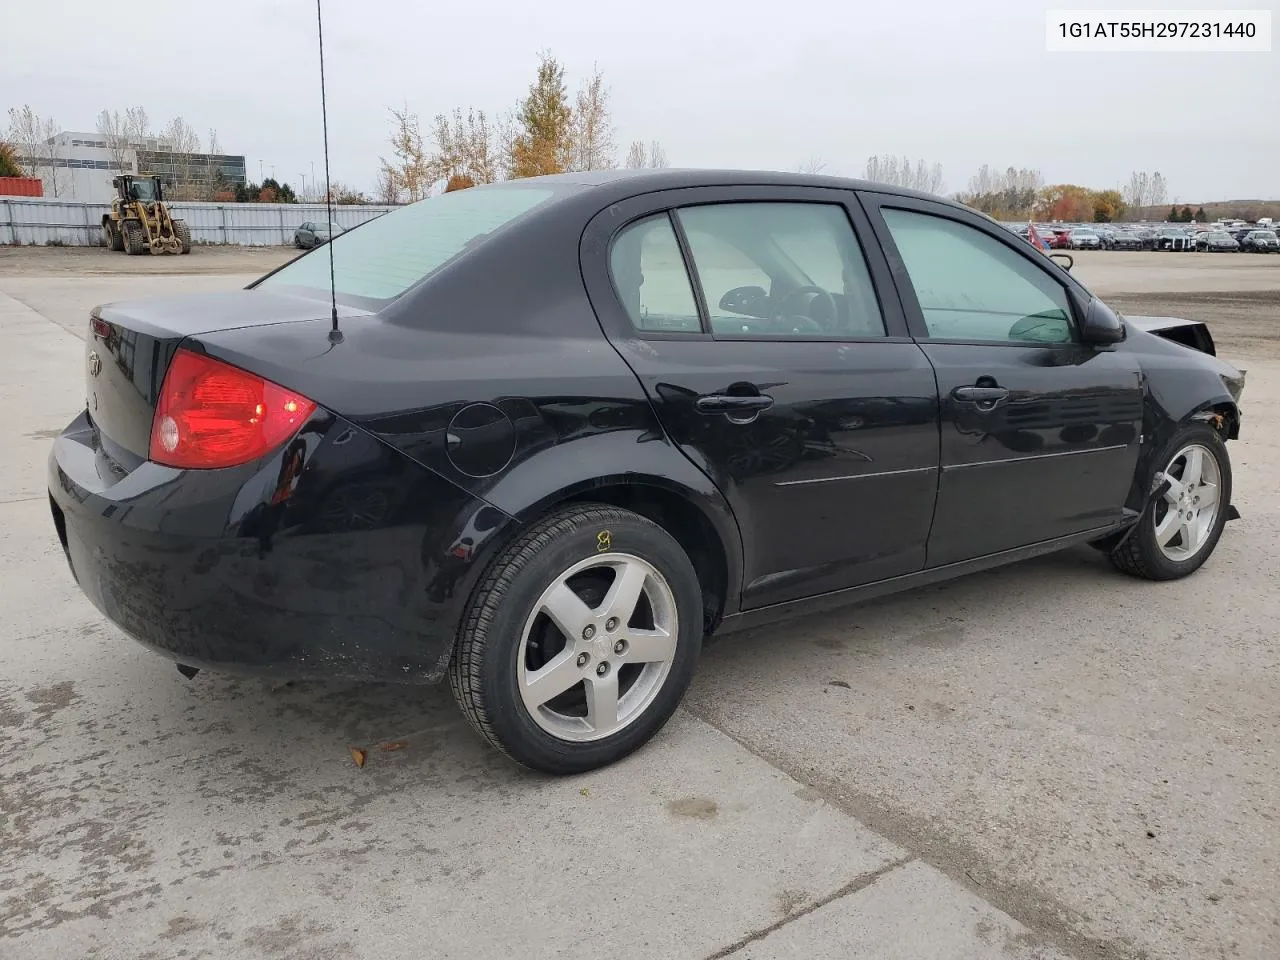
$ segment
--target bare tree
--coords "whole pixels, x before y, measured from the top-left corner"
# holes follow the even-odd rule
[[[376,197],[378,202],[384,204],[398,204],[402,202],[403,192],[398,179],[396,169],[392,167],[384,160],[381,164],[376,180]]]
[[[65,148],[58,140],[59,126],[53,117],[42,118],[27,104],[20,108],[10,108],[8,140],[14,145],[18,153],[20,163],[30,176],[42,178],[54,198],[60,196],[60,189],[64,182],[62,174]]]
[[[96,123],[96,128],[110,153],[113,170],[117,173],[125,173],[128,168],[129,146],[128,139],[124,131],[124,122],[118,111],[112,112],[105,109],[99,113]]]
[[[867,161],[863,177],[869,181],[939,194],[943,186],[943,173],[941,165],[937,163],[930,164],[921,158],[914,165],[908,157],[904,156],[900,158],[890,155],[872,155]]]
[[[1146,206],[1149,200],[1151,191],[1151,179],[1148,173],[1143,171],[1132,171],[1129,180],[1123,191],[1124,202],[1129,209],[1140,215],[1142,208]]]
[[[380,158],[383,170],[389,172],[397,189],[405,195],[410,202],[422,199],[426,196],[434,179],[426,155],[417,115],[409,111],[407,105],[401,109],[389,108],[393,121],[393,129],[389,138],[395,162]]]
[[[199,192],[192,181],[194,174],[198,172],[196,155],[201,149],[200,138],[194,129],[180,116],[175,116],[164,128],[160,135],[171,155],[168,161],[171,168],[171,176],[174,187],[173,194],[175,199],[197,199]],[[151,171],[139,170],[144,174]]]
[[[221,147],[216,128],[210,128],[202,175],[205,198],[210,201],[215,201],[219,188],[224,183],[224,176],[221,166]]]
[[[647,145],[641,140],[635,140],[630,145],[624,166],[631,169],[652,168],[664,168],[669,165],[665,151],[658,140],[653,140]]]
[[[1158,170],[1151,175],[1150,184],[1150,205],[1157,207],[1163,206],[1165,202],[1167,194],[1167,184],[1163,175]]]
[[[638,140],[631,142],[625,161],[626,168],[633,169],[639,169],[647,166],[647,152],[645,142]]]
[[[593,65],[592,74],[577,92],[570,123],[570,150],[569,169],[575,171],[609,169],[616,166],[614,132],[609,110],[609,90],[604,84],[603,76],[597,65]]]
[[[814,175],[821,174],[826,167],[826,163],[815,155],[810,155],[808,158],[800,163],[797,168],[797,172],[804,174]]]

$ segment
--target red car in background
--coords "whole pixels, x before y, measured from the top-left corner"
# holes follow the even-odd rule
[[[1070,248],[1071,234],[1071,228],[1053,228],[1051,236],[1045,237],[1051,249],[1066,249]]]

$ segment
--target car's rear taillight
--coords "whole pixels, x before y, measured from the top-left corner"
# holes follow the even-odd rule
[[[166,374],[153,420],[148,456],[151,461],[175,467],[204,469],[229,467],[247,463],[272,451],[295,433],[316,408],[316,404],[303,396],[241,369],[182,348],[176,352]]]

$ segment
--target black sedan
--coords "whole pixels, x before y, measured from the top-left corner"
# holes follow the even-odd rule
[[[1274,231],[1259,229],[1248,231],[1239,242],[1239,248],[1242,252],[1269,253],[1280,252],[1280,239]]]
[[[1142,250],[1148,247],[1147,239],[1140,232],[1129,230],[1121,230],[1114,235],[1111,245],[1113,249],[1122,250]]]
[[[557,773],[587,770],[624,757],[664,726],[688,686],[704,637],[869,598],[1088,542],[1132,576],[1165,581],[1189,575],[1208,559],[1233,512],[1227,442],[1238,436],[1243,374],[1218,358],[1203,323],[1120,317],[1055,263],[988,218],[939,199],[855,180],[736,172],[614,171],[518,181],[457,191],[395,210],[240,290],[110,304],[93,311],[85,339],[86,407],[55,442],[47,473],[53,524],[81,590],[122,631],[183,666],[282,677],[339,677],[421,683],[445,679],[481,736],[523,764]]]
[[[1224,231],[1208,231],[1197,235],[1196,242],[1197,249],[1209,252],[1235,252],[1240,249],[1238,242],[1228,233]]]

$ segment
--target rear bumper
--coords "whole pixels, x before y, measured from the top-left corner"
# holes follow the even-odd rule
[[[515,521],[337,417],[320,412],[282,452],[234,470],[182,471],[147,462],[126,474],[98,450],[92,425],[83,414],[56,440],[48,462],[49,497],[54,524],[77,583],[95,606],[128,635],[164,656],[195,667],[284,678],[329,677],[421,683],[440,679],[447,666],[458,622],[484,549]],[[301,472],[285,467],[301,456]]]

